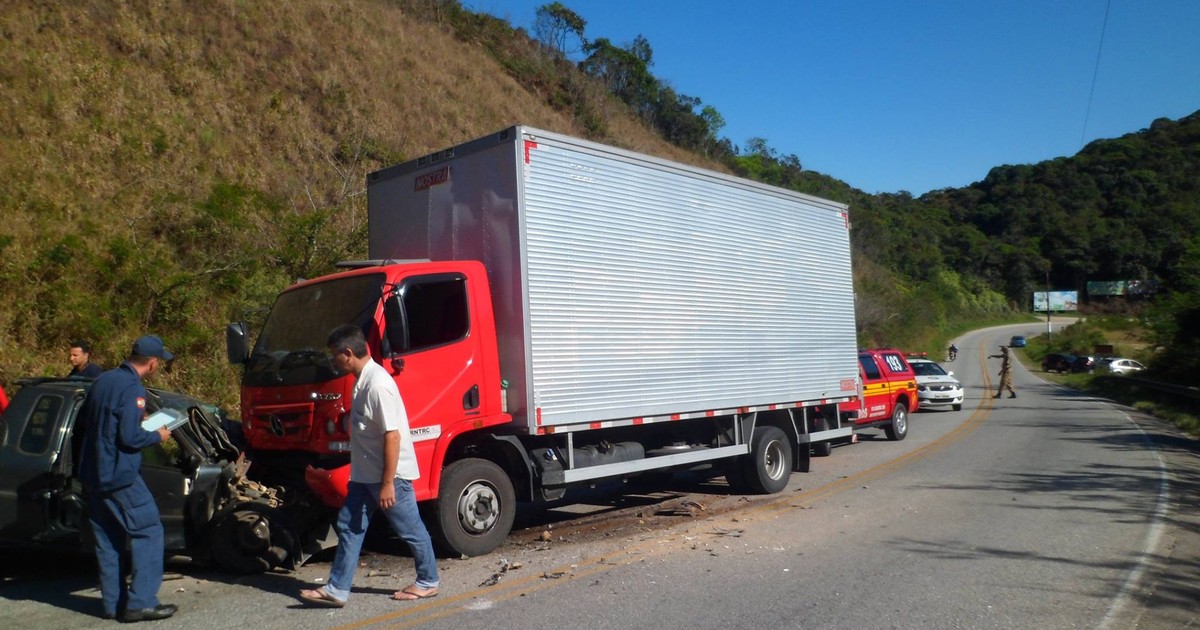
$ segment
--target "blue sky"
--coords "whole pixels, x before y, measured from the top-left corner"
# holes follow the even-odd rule
[[[831,0],[823,3],[806,0],[559,0],[587,21],[585,35],[625,46],[641,33],[654,49],[652,73],[678,90],[716,108],[727,122],[720,134],[741,147],[751,137],[763,137],[780,155],[795,154],[806,169],[823,172],[870,193],[907,191],[917,195],[935,189],[964,186],[983,179],[994,165],[1032,163],[1075,154],[1089,141],[1143,130],[1156,118],[1178,119],[1200,109],[1200,0]],[[463,0],[463,6],[501,17],[532,32],[536,9],[548,0]]]

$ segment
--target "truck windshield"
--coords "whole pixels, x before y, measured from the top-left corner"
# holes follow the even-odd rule
[[[285,292],[277,299],[257,340],[244,375],[244,384],[250,386],[300,385],[325,381],[337,376],[326,353],[325,343],[328,335],[337,326],[348,323],[367,327],[373,319],[382,296],[385,274],[369,274],[316,283]]]

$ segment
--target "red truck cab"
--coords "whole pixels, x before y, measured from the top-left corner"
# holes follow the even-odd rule
[[[326,337],[334,327],[346,323],[361,325],[366,335],[371,356],[393,376],[402,392],[422,478],[413,483],[418,501],[436,498],[445,450],[456,434],[512,421],[505,411],[487,277],[479,262],[447,262],[365,263],[360,268],[296,285],[280,295],[251,352],[243,355],[242,410],[243,432],[258,461],[277,470],[297,470],[298,466],[277,466],[276,456],[323,468],[335,468],[348,463],[349,439],[346,426],[354,378],[335,372],[325,350]],[[230,347],[246,348],[244,341]]]
[[[919,404],[915,374],[901,351],[894,349],[871,349],[859,351],[860,393],[859,400],[841,404],[841,413],[858,429],[882,427],[889,440],[903,440],[908,431],[908,415],[917,410]]]

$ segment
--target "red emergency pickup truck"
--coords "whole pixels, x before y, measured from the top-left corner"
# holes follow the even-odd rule
[[[901,351],[893,349],[872,349],[859,351],[860,393],[858,400],[842,404],[840,408],[843,417],[853,423],[855,429],[882,427],[889,440],[903,440],[908,433],[908,414],[917,410],[919,404],[915,374]]]

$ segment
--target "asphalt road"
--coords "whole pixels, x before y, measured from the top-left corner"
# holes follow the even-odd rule
[[[1195,571],[1200,565],[1200,520],[1195,513],[1200,477],[1197,445],[1154,419],[1051,385],[1018,364],[1014,369],[1018,398],[992,398],[999,361],[984,358],[1013,334],[1035,335],[1044,328],[1030,325],[990,329],[959,339],[959,359],[947,365],[968,387],[964,410],[913,414],[908,439],[894,443],[872,433],[813,462],[813,472],[794,475],[787,491],[770,497],[731,496],[721,480],[681,475],[665,490],[636,495],[599,489],[526,517],[508,544],[484,558],[442,560],[442,595],[416,603],[389,602],[387,595],[412,581],[411,560],[380,551],[366,554],[348,607],[334,611],[305,608],[293,595],[327,575],[328,560],[311,563],[296,572],[247,577],[226,576],[174,562],[160,598],[180,606],[180,614],[154,627],[387,628],[745,628],[1176,628],[1200,625]],[[87,561],[17,554],[3,560],[0,607],[7,627],[101,627],[93,569]]]

